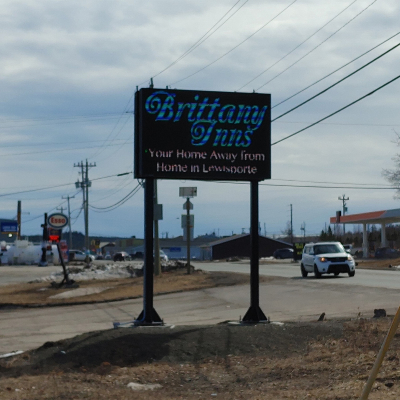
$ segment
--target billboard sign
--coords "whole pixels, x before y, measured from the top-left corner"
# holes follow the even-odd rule
[[[271,178],[271,148],[270,127],[271,115],[270,108],[271,94],[201,91],[143,88],[135,94],[135,178],[258,181]]]
[[[18,231],[18,222],[1,222],[1,233],[17,233]]]
[[[295,243],[293,244],[294,256],[294,260],[297,261],[301,260],[303,251],[305,244],[306,243]]]

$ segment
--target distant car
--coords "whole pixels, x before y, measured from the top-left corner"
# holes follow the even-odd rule
[[[290,248],[285,248],[281,249],[278,249],[274,251],[273,256],[274,258],[279,259],[293,259],[294,257],[294,250]]]
[[[97,255],[96,255],[95,259],[98,260],[103,260],[104,259],[103,255],[99,254]]]
[[[137,259],[140,260],[144,258],[144,252],[140,251],[137,251],[137,252],[130,254],[130,255],[132,259],[133,260]],[[160,249],[160,261],[164,262],[168,262],[169,260],[168,256],[166,255],[164,251]],[[154,252],[153,254],[153,258],[155,256]]]
[[[321,278],[322,274],[333,274],[336,276],[342,273],[346,273],[352,278],[355,274],[355,270],[356,264],[352,256],[348,254],[340,242],[321,242],[317,243],[310,243],[305,245],[303,250],[301,262],[301,273],[303,277],[307,277],[308,273],[313,272],[316,278]]]
[[[129,261],[131,260],[131,256],[128,253],[124,252],[118,252],[114,254],[113,260],[116,261]]]
[[[69,261],[86,261],[86,257],[88,256],[91,262],[92,261],[96,258],[94,256],[90,254],[86,254],[84,251],[78,250],[69,250]]]
[[[143,259],[144,255],[145,254],[141,251],[136,251],[138,252],[132,253],[130,255],[132,260],[137,259]]]
[[[398,250],[387,247],[380,247],[382,248],[378,248],[375,252],[375,258],[381,259],[390,258],[399,258],[400,256],[400,251]]]
[[[343,244],[343,246],[346,251],[346,252],[350,253],[352,252],[352,248],[353,248],[352,244]]]
[[[111,260],[112,258],[110,254],[109,253],[105,255],[104,259],[107,260]]]
[[[164,262],[168,262],[169,260],[168,256],[166,255],[164,251],[160,249],[160,260]]]

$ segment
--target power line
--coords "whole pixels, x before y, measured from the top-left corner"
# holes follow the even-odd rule
[[[400,121],[399,123],[387,124],[382,124],[362,123],[330,123],[324,122],[326,123],[321,123],[321,125],[331,125],[336,126],[334,125],[341,126],[356,126],[383,127],[387,127],[400,126]],[[276,121],[276,123],[287,124],[299,124],[310,123],[307,121]]]
[[[219,26],[211,33],[212,29],[218,25],[232,10],[241,0],[239,0],[211,27],[211,28],[199,39],[187,50],[179,57],[174,61],[162,70],[153,76],[154,78],[158,76],[167,70],[180,61],[188,55],[203,43],[210,37],[218,30],[236,14],[249,0],[247,0],[240,6],[238,10],[237,10]],[[146,81],[141,84],[146,82]]]
[[[132,131],[131,137],[128,138],[122,143],[117,144],[118,148],[115,149],[112,153],[105,157],[103,157],[102,161],[104,161],[108,159],[121,149],[124,146],[128,143],[130,142],[133,143],[133,140],[134,132]],[[111,142],[115,140],[120,140],[115,138],[120,134],[126,123],[121,127],[121,129],[120,130]],[[130,148],[133,150],[133,147]]]
[[[44,118],[31,118],[20,120],[22,119],[0,119],[0,130],[18,129],[35,126],[48,125],[54,125],[76,123],[99,121],[118,118],[118,114],[112,113],[107,113],[102,115],[95,115],[69,116],[53,118],[48,117]],[[4,123],[14,123],[11,125],[4,125]],[[36,121],[38,123],[31,123]]]
[[[116,140],[116,138],[120,133],[128,121],[128,118],[125,122],[121,128],[115,136],[114,139],[110,140],[110,138],[113,133],[116,129],[124,114],[125,113],[126,115],[126,111],[124,111],[121,115],[114,127],[110,133],[107,137],[103,144],[101,145],[99,150],[95,151],[95,153],[88,159],[91,159],[100,154],[104,148],[105,147],[112,146],[111,142],[114,140]],[[132,95],[126,107],[126,109],[128,105],[133,96],[134,95]],[[106,145],[106,144],[109,140],[110,142],[110,143]],[[129,113],[130,116],[133,116],[131,115],[133,114]]]
[[[330,23],[345,11],[358,0],[354,0],[347,6],[326,23],[323,25],[312,34],[295,47],[274,63],[257,75],[252,79],[240,87],[240,88],[236,90],[239,91],[252,82],[269,70],[280,62],[300,47]]]
[[[332,75],[367,54],[374,50],[395,37],[400,34],[400,32],[399,32],[394,35],[368,50],[357,57],[346,63],[340,67],[328,74],[311,84],[299,91],[271,107],[271,109],[276,107],[280,105],[294,97],[313,86]]]
[[[292,1],[292,2],[276,15],[265,24],[244,40],[216,59],[212,62],[203,67],[195,72],[177,81],[170,84],[169,86],[174,85],[183,81],[193,76],[209,67],[217,62],[233,51],[247,41],[273,21],[285,11],[294,4],[297,0]]]
[[[52,145],[59,145],[70,144],[71,142],[72,141],[64,142],[51,142],[45,141],[47,142],[40,142],[25,144],[27,143],[21,144],[9,144],[11,145],[2,144],[1,146],[2,150],[4,148],[25,147],[31,147],[42,146],[47,145],[45,146]],[[95,140],[97,141],[91,140],[86,140],[84,141],[74,141],[74,144],[86,143],[103,142],[100,140]],[[126,140],[126,139],[116,139],[119,141]],[[129,140],[132,138],[130,137],[128,139]]]
[[[43,214],[40,214],[39,216],[31,218],[31,219],[24,221],[22,222],[27,223],[40,218],[43,218]],[[48,212],[50,212],[57,209],[59,207],[67,201],[64,201],[62,202],[58,205],[57,206],[52,208],[53,209],[48,210]]]
[[[72,225],[76,223],[81,214],[84,209],[83,205],[78,209],[76,209],[71,212],[75,212],[75,211],[79,210],[79,212],[77,216],[76,217],[72,217],[72,218],[74,221],[73,220]]]
[[[54,149],[38,151],[25,152],[21,153],[13,153],[1,154],[0,156],[3,157],[15,156],[24,155],[38,154],[49,153],[60,152],[74,150],[74,151],[79,150],[84,150],[96,148],[100,147],[104,147],[104,145],[96,146],[93,145],[89,147],[63,148],[65,149]],[[118,143],[114,144],[110,143],[105,146],[107,147],[120,146],[122,145]],[[125,145],[129,140],[124,142]]]
[[[400,78],[400,75],[399,75],[383,85],[352,102],[338,110],[308,126],[302,129],[275,142],[271,144],[271,146],[279,143],[304,131],[316,125],[322,121],[323,121],[353,105],[367,97],[371,95]]]
[[[340,83],[352,76],[376,61],[396,48],[400,46],[400,43],[397,44],[390,49],[383,53],[377,57],[351,73],[344,77],[327,88],[323,90],[296,106],[275,118],[270,121],[273,122],[282,117],[286,115],[307,103],[324,93],[326,92]]]
[[[390,187],[375,187],[371,186],[365,187],[354,186],[356,187],[346,186],[337,186],[315,185],[301,185],[285,184],[263,183],[260,182],[259,185],[262,186],[283,187],[300,188],[307,188],[330,189],[343,189],[348,190],[346,189],[359,190],[393,190],[396,188]],[[249,184],[245,182],[221,181],[210,181],[216,183],[222,183],[229,184],[242,185]]]
[[[125,203],[135,195],[142,187],[140,183],[131,191],[131,192],[122,199],[116,203],[114,205],[102,208],[95,207],[91,206],[89,207],[95,212],[109,212],[114,210],[118,208]]]
[[[306,57],[314,51],[331,38],[337,33],[344,28],[353,21],[360,15],[370,7],[378,0],[375,0],[371,3],[352,18],[346,23],[330,35],[324,40],[308,52],[303,56],[290,65],[282,71],[276,75],[268,81],[255,90],[259,90],[274,80],[288,70]]]
[[[114,185],[108,189],[105,193],[110,193],[100,198],[96,198],[96,202],[103,200],[112,196],[116,194],[127,187],[128,186],[132,184],[133,182],[132,178],[128,176],[128,177],[123,180],[122,182],[116,181]]]
[[[210,35],[202,41],[203,37],[208,34],[211,29],[213,29],[215,25],[204,35],[188,50],[179,58],[169,66],[154,76],[159,75],[170,67],[192,51],[208,38]],[[124,109],[117,122],[107,137],[105,142],[109,141],[116,128],[120,122],[123,115],[126,114],[130,103],[134,96],[135,91],[129,99]],[[232,15],[211,34],[213,34],[245,5],[249,1],[246,0],[244,4]],[[100,149],[93,154],[89,159],[91,159],[98,155],[102,152],[104,145]],[[240,0],[235,3],[233,7],[217,22],[217,24],[238,4]],[[145,81],[138,85],[141,85],[147,81]],[[120,132],[123,129],[121,128]],[[118,136],[119,132],[117,135]]]
[[[310,188],[314,188],[333,189],[342,189],[363,190],[394,190],[394,188],[392,187],[357,187],[345,186],[347,187],[339,186],[332,186],[310,185],[296,185],[282,184],[278,184],[260,183],[260,185],[265,186],[286,187]]]
[[[349,183],[339,182],[319,181],[300,180],[290,179],[286,179],[274,178],[276,179],[271,179],[271,181],[285,181],[290,182],[317,183],[322,184],[349,185],[364,186],[375,185],[375,186],[379,185],[386,186],[386,184],[376,183],[368,183],[370,184],[362,183]]]
[[[0,194],[0,197],[10,196],[12,195],[26,193],[41,191],[51,189],[73,185],[75,186],[75,182],[71,182],[71,183],[62,184],[58,185],[50,186],[39,188],[26,190],[15,192],[10,193]],[[126,175],[132,173],[132,171],[128,172],[101,177],[92,179],[92,181],[100,180],[104,179]]]
[[[124,200],[134,192],[142,185],[139,184],[133,189],[125,196],[117,202],[114,204],[110,206],[105,207],[101,207],[89,206],[93,209],[99,210],[103,210],[111,208],[117,205]]]

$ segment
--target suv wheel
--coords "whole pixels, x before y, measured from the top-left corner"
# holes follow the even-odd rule
[[[319,277],[320,279],[322,275],[319,271],[316,265],[314,265],[314,270],[315,278],[319,279]]]
[[[301,264],[301,274],[303,278],[306,278],[308,275],[308,273],[305,269],[303,264]]]
[[[355,271],[351,271],[348,273],[349,277],[354,277],[355,275]]]

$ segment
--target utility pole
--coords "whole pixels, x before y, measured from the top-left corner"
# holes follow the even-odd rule
[[[19,200],[17,204],[17,240],[21,240],[21,236],[22,214],[29,214],[31,213],[27,212],[22,213],[21,201]]]
[[[62,197],[62,199],[67,199],[68,209],[68,218],[69,236],[69,249],[72,249],[73,247],[72,242],[72,238],[71,221],[70,204],[70,200],[71,198],[75,198],[75,196],[65,196],[67,197]]]
[[[17,232],[17,239],[20,240],[21,238],[21,201],[19,200],[17,204],[17,225],[18,223]]]
[[[64,208],[63,206],[55,208],[58,210],[60,210],[60,213],[63,214]],[[60,240],[64,239],[63,238],[63,233],[61,229],[61,231]]]
[[[303,240],[305,244],[306,227],[306,225],[304,221],[303,224],[302,224],[300,229],[303,231],[303,237],[304,239]]]
[[[293,208],[291,203],[290,206],[290,218],[291,216],[290,225],[290,234],[291,242],[293,245]]]
[[[82,188],[83,196],[83,203],[85,226],[85,247],[88,252],[90,247],[89,234],[89,206],[88,208],[89,203],[88,199],[89,193],[89,187],[91,187],[91,182],[89,179],[89,168],[96,167],[96,163],[92,164],[89,164],[87,158],[85,165],[82,160],[79,164],[74,164],[74,167],[78,167],[81,168],[82,182],[77,181],[75,184],[77,188]]]
[[[347,210],[347,205],[346,201],[349,200],[349,197],[346,198],[344,194],[343,195],[342,197],[338,197],[338,201],[339,200],[343,202],[343,213],[342,215],[344,216]],[[343,222],[343,236],[345,233],[345,225]]]

